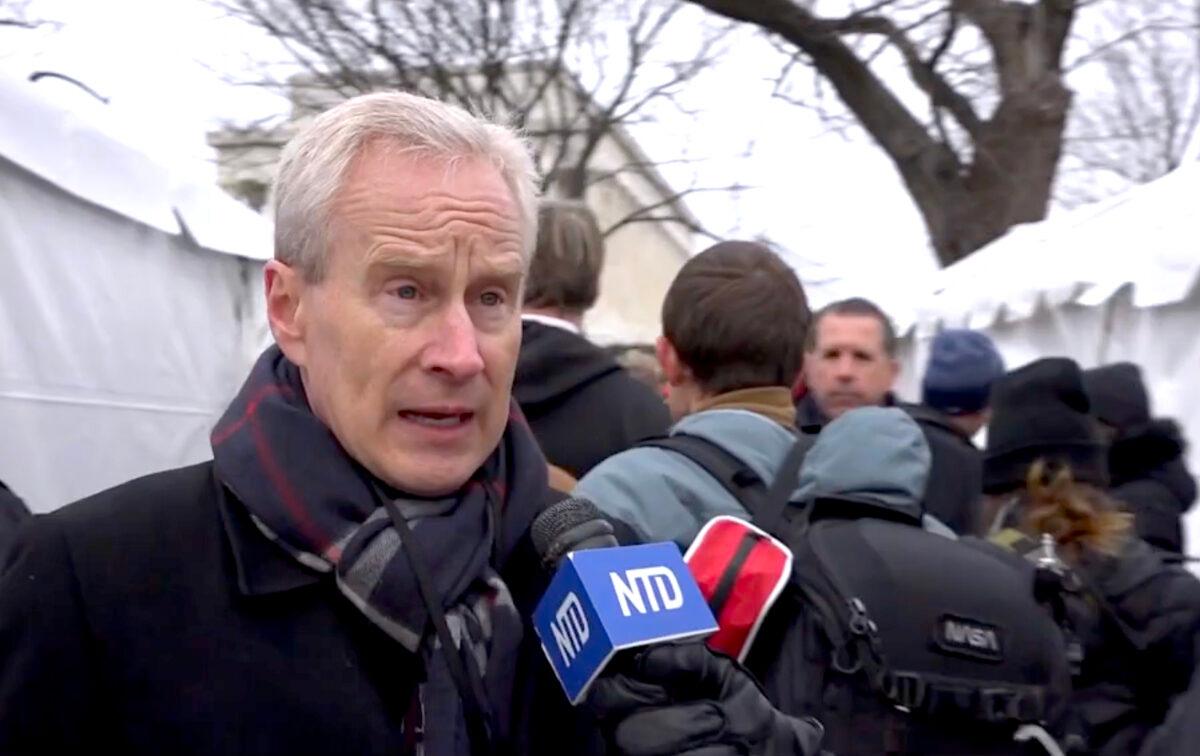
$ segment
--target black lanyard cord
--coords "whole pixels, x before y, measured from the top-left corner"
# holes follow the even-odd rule
[[[437,591],[410,526],[391,497],[375,486],[375,492],[386,509],[398,534],[416,578],[418,589],[440,644],[442,653],[461,699],[473,753],[478,755],[507,753],[508,749],[499,741],[499,733],[492,723],[494,719],[487,701],[482,676],[472,660],[460,654],[448,627],[441,597]],[[438,724],[426,722],[426,728]]]

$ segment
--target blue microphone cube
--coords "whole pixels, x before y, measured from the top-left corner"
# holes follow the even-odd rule
[[[614,548],[585,550],[569,553],[534,612],[533,619],[543,649],[572,704],[577,704],[616,651],[666,641],[702,637],[712,634],[719,627],[675,543],[666,542]]]

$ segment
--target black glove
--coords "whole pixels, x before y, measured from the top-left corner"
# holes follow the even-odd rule
[[[597,679],[587,701],[604,725],[612,744],[624,756],[727,756],[751,754],[755,756],[816,756],[824,730],[815,720],[791,718],[775,709],[750,675],[729,658],[715,654],[702,643],[658,644],[636,654],[614,672]]]

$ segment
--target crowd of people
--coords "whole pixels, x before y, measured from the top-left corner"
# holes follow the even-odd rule
[[[758,242],[723,241],[688,260],[667,291],[652,366],[591,344],[582,325],[597,297],[605,243],[584,204],[537,199],[535,168],[521,138],[506,128],[448,105],[400,93],[354,97],[314,119],[285,147],[276,184],[276,254],[264,277],[273,340],[212,432],[212,461],[145,477],[35,518],[0,487],[0,754],[60,754],[110,745],[127,754],[762,754],[1191,754],[1200,723],[1200,584],[1183,566],[1182,518],[1197,496],[1177,424],[1154,416],[1140,369],[1126,362],[1088,370],[1053,355],[1011,371],[985,334],[946,329],[933,340],[918,405],[896,398],[897,335],[885,312],[865,299],[842,300],[812,313],[801,280],[774,252]],[[744,653],[729,655],[699,642],[662,643],[636,653],[573,708],[562,693],[532,631],[531,613],[551,578],[528,532],[539,514],[568,495],[592,502],[622,544],[672,541],[689,554],[721,516],[754,526],[746,547],[731,557],[725,593],[743,590],[748,553],[767,540],[788,552],[779,583],[749,620]]]

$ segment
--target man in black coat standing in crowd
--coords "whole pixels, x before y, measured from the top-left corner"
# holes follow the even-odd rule
[[[1178,424],[1167,418],[1152,418],[1149,395],[1138,365],[1123,362],[1084,371],[1084,381],[1094,414],[1100,421],[1110,441],[1108,460],[1111,479],[1110,493],[1125,504],[1135,516],[1135,527],[1138,535],[1151,544],[1175,555],[1184,553],[1182,518],[1196,500],[1197,487],[1183,460],[1186,444]]]
[[[283,150],[276,188],[276,258],[265,267],[267,314],[276,343],[264,353],[212,434],[213,461],[136,480],[32,521],[20,531],[0,578],[0,753],[10,756],[111,751],[122,754],[373,755],[588,754],[603,747],[587,711],[608,727],[610,753],[678,753],[719,743],[730,752],[762,754],[802,726],[772,709],[747,675],[698,644],[657,646],[596,683],[590,707],[572,710],[553,680],[528,618],[547,580],[527,531],[550,497],[546,464],[510,393],[519,346],[521,291],[536,228],[534,168],[526,147],[511,131],[448,105],[405,94],[383,93],[354,98],[313,119]]]
[[[671,420],[664,400],[622,368],[615,359],[582,335],[583,316],[596,302],[604,259],[604,241],[593,213],[582,203],[544,200],[539,211],[538,236],[524,298],[522,341],[513,392],[549,462],[578,479],[603,460],[647,438],[665,435]]]
[[[873,302],[858,297],[831,303],[818,311],[810,329],[803,370],[806,394],[797,404],[797,425],[804,434],[815,435],[828,423],[850,409],[868,406],[898,406],[893,387],[901,368],[897,357],[898,337],[890,318]],[[959,440],[947,438],[939,431],[921,423],[934,460],[928,486],[934,493],[939,490],[938,473],[951,467],[960,453]],[[926,512],[941,524],[951,528],[939,515],[956,512],[957,508],[935,504],[937,512],[926,501]],[[906,405],[899,405],[908,412],[912,409]]]
[[[926,511],[960,534],[975,534],[981,526],[979,506],[982,495],[982,456],[972,439],[988,422],[989,397],[992,384],[1005,373],[1003,360],[989,337],[981,333],[968,330],[951,329],[940,333],[934,338],[922,383],[922,404],[904,406],[923,430],[934,454],[925,501]]]

